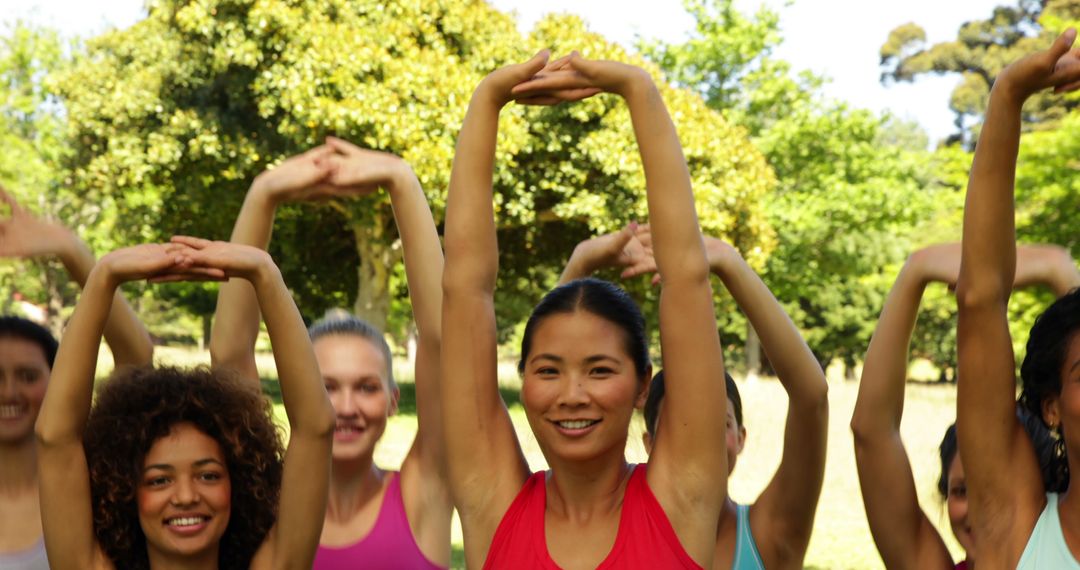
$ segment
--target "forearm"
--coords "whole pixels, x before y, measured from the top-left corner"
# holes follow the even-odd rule
[[[816,410],[827,404],[827,384],[821,367],[794,324],[765,284],[740,255],[734,254],[712,264],[712,270],[721,280],[760,338],[764,350],[791,402],[791,410],[806,408]]]
[[[961,269],[957,287],[957,297],[962,311],[965,306],[1007,303],[1015,274],[1016,256],[1013,195],[1016,163],[1020,136],[1022,100],[1011,93],[1005,80],[999,80],[992,91],[972,167],[964,210]]]
[[[1050,288],[1059,297],[1065,294],[1080,284],[1080,274],[1074,261],[1068,251],[1064,247],[1053,245],[1027,245],[1017,247],[1016,273],[1014,286],[1018,288],[1033,285],[1044,285]]]
[[[927,283],[918,274],[909,261],[901,270],[887,298],[866,355],[857,400],[851,422],[856,444],[872,439],[890,438],[899,433],[903,409],[910,340],[915,326],[920,302]]]
[[[708,282],[708,266],[698,223],[689,173],[675,127],[656,86],[646,72],[640,70],[624,96],[628,105],[645,172],[650,224],[654,239],[654,254],[658,268],[666,286],[676,285],[675,281],[687,279],[693,282]]]
[[[112,352],[116,366],[135,365],[143,365],[152,363],[153,347],[152,342],[148,333],[120,292],[117,291],[112,308],[104,329],[104,337]],[[57,240],[66,245],[56,254],[68,274],[81,288],[86,286],[88,278],[96,262],[94,255],[82,240],[71,231],[58,225],[53,225],[50,230],[63,234]]]
[[[442,291],[441,282],[444,262],[440,239],[426,197],[416,176],[408,165],[402,161],[401,167],[388,186],[396,223],[401,237],[406,275],[414,317],[421,340],[427,339],[437,342],[441,335]]]
[[[117,284],[110,281],[104,273],[93,271],[87,279],[85,287],[60,344],[52,371],[50,385],[42,405],[35,429],[38,441],[44,445],[61,445],[79,441],[90,411],[98,352],[106,321],[112,307]]]
[[[290,425],[292,434],[319,437],[330,437],[334,426],[334,415],[327,396],[304,323],[290,293],[281,278],[280,272],[274,264],[268,263],[258,273],[252,283],[267,325],[279,378],[283,401]]]
[[[257,379],[258,375],[254,360],[254,347],[259,331],[260,312],[254,290],[248,281],[241,279],[232,279],[220,285],[210,344],[211,360],[214,366],[223,366],[234,369],[246,377]],[[269,245],[277,205],[263,188],[260,178],[256,178],[244,201],[229,241],[266,250]]]
[[[482,83],[474,94],[459,135],[449,187],[445,221],[445,241],[446,263],[443,275],[444,299],[459,294],[493,294],[498,266],[498,257],[492,200],[492,181],[499,111],[502,107],[487,94]]]
[[[578,255],[580,244],[575,249],[567,263],[559,279],[557,285],[563,285],[577,279],[585,278],[591,276],[595,269]]]

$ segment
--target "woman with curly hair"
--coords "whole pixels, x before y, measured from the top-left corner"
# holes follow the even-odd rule
[[[1080,89],[1080,51],[1071,48],[1078,32],[1069,28],[1048,48],[1012,63],[997,76],[992,88],[971,171],[964,210],[961,262],[957,288],[958,406],[957,419],[958,451],[966,473],[971,527],[979,552],[979,567],[1028,569],[1039,568],[1080,569],[1080,494],[1067,486],[1061,494],[1044,490],[1038,458],[1015,413],[1015,359],[1006,311],[1016,270],[1014,183],[1024,101],[1037,92],[1050,88],[1059,93]],[[1021,403],[1061,437],[1069,474],[1080,468],[1080,292],[1075,289],[1052,304],[1037,319],[1030,332],[1025,359],[1020,369],[1022,389]]]
[[[177,236],[169,245],[148,244],[117,250],[103,257],[92,271],[58,351],[53,376],[37,425],[43,522],[50,561],[57,568],[303,568],[311,565],[317,545],[326,499],[333,417],[302,321],[276,266],[265,251],[238,245]],[[105,385],[92,409],[93,373],[104,322],[119,284],[135,280],[223,279],[232,277],[250,281],[266,320],[277,363],[291,433],[284,460],[270,407],[255,388],[221,371],[142,368],[121,374]]]

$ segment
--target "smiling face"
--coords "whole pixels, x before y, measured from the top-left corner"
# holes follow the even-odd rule
[[[1061,391],[1059,395],[1047,399],[1043,405],[1043,418],[1047,425],[1058,426],[1066,444],[1066,456],[1070,458],[1070,467],[1076,454],[1080,452],[1080,332],[1074,332],[1068,342],[1060,371]]]
[[[206,558],[216,560],[221,539],[229,524],[231,503],[231,484],[224,454],[218,442],[188,422],[174,425],[168,435],[155,441],[146,455],[137,491],[137,497],[140,525],[145,535],[151,560]]]
[[[44,397],[50,374],[50,370],[44,351],[37,343],[16,336],[0,336],[0,445],[11,445],[30,440],[33,436],[33,429]]]
[[[548,460],[585,461],[609,454],[620,456],[624,453],[629,423],[635,408],[643,405],[648,370],[640,377],[626,348],[625,332],[613,323],[591,313],[577,311],[572,313],[559,313],[548,316],[536,326],[529,354],[524,359],[522,398],[528,420],[541,448]]]
[[[389,389],[388,374],[388,364],[379,348],[363,337],[351,334],[333,334],[320,337],[312,344],[337,421],[334,437],[332,454],[335,461],[348,461],[372,456],[376,444],[385,430],[389,416],[396,412],[398,393]]]

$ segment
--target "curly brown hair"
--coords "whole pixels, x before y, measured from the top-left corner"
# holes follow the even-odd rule
[[[149,569],[146,539],[140,526],[136,496],[146,454],[157,440],[168,435],[175,424],[187,421],[218,442],[225,456],[231,485],[231,518],[220,544],[219,564],[221,568],[246,568],[275,521],[282,477],[283,442],[272,418],[272,407],[257,385],[220,370],[140,367],[117,371],[99,390],[84,433],[84,447],[90,474],[94,528],[98,543],[118,568]]]

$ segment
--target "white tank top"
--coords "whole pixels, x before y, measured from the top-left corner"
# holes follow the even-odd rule
[[[1061,526],[1058,511],[1058,493],[1047,493],[1047,504],[1037,521],[1017,566],[1017,570],[1032,570],[1043,569],[1066,570],[1080,570],[1080,563],[1073,557],[1066,543]]]
[[[34,545],[28,549],[14,552],[0,553],[0,570],[49,570],[45,547],[43,538]]]

